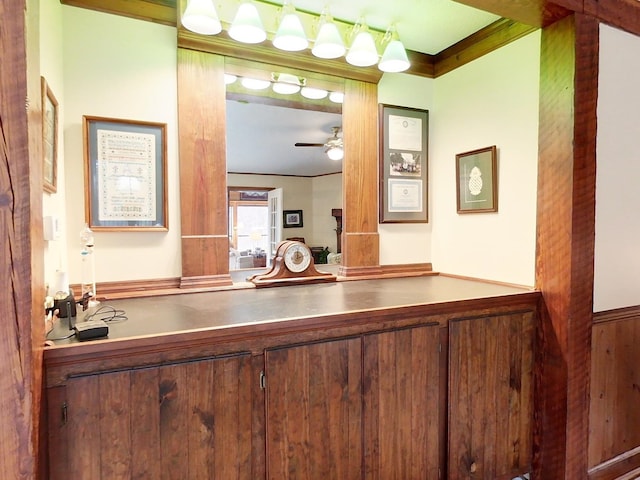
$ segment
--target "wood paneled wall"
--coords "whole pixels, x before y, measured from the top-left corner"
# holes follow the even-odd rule
[[[640,347],[640,306],[595,314],[592,339],[590,402],[590,431],[589,456],[590,478],[612,478],[611,473],[621,467],[623,471],[640,466]],[[609,472],[608,476],[602,476],[603,471]]]

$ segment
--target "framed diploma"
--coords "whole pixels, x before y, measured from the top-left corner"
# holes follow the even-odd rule
[[[83,116],[84,155],[85,159],[85,218],[90,227],[97,230],[168,230],[167,202],[166,155],[166,124],[99,117]]]
[[[379,104],[380,151],[379,156],[379,223],[428,223],[428,157],[428,110]]]

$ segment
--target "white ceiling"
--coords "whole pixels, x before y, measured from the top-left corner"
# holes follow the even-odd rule
[[[321,143],[331,136],[333,126],[341,125],[340,116],[335,114],[232,101],[227,101],[227,171],[236,172],[312,176],[338,172],[342,163],[328,160],[322,147],[294,147],[295,142]],[[327,4],[335,18],[355,23],[362,15],[370,26],[382,30],[395,23],[400,37],[407,49],[429,54],[436,54],[498,19],[500,17],[448,0],[347,0],[293,0],[294,5],[297,9],[320,13]]]

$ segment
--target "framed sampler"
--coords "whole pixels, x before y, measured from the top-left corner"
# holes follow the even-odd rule
[[[457,210],[458,214],[498,212],[497,164],[496,145],[463,153],[456,154],[456,176]]]
[[[85,159],[85,214],[88,225],[94,230],[168,230],[167,205],[166,139],[166,124],[99,117],[83,116],[84,155]]]

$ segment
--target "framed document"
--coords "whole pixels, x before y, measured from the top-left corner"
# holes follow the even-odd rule
[[[497,164],[496,145],[489,147],[462,153],[456,155],[457,214],[498,212],[497,183]]]
[[[86,221],[93,230],[168,230],[167,202],[166,155],[166,124],[99,117],[83,116],[83,127],[85,167],[85,211]]]
[[[58,133],[58,103],[45,78],[41,76],[42,114],[43,164],[43,190],[52,194],[57,192],[57,163]]]
[[[379,104],[380,151],[379,156],[379,223],[428,223],[428,190],[427,175],[428,165],[427,161],[428,145],[428,111],[411,108]]]

